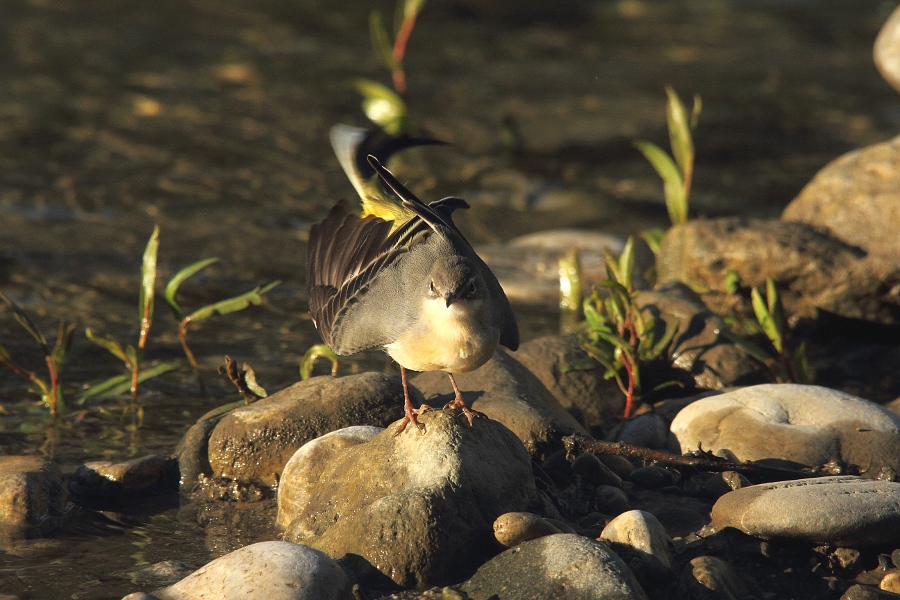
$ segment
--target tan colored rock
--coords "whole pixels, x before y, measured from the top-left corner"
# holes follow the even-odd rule
[[[533,512],[541,506],[532,474],[531,461],[520,440],[499,422],[485,418],[477,419],[471,427],[459,411],[434,410],[423,413],[418,419],[427,427],[424,434],[412,426],[395,436],[397,423],[362,443],[318,443],[315,452],[300,448],[301,457],[286,470],[278,492],[306,500],[280,513],[281,522],[290,522],[283,539],[312,546],[335,558],[353,555],[361,575],[373,568],[403,587],[425,588],[457,582],[469,575],[494,553],[493,522],[507,512]]]
[[[745,388],[698,400],[684,408],[671,423],[671,430],[679,442],[682,452],[691,452],[700,446],[707,451],[729,450],[740,462],[773,458],[788,460],[812,466],[820,466],[833,461],[858,465],[864,475],[870,478],[891,476],[900,472],[900,417],[876,404],[849,394],[823,387],[791,384],[768,384]]]
[[[561,448],[561,438],[572,433],[587,433],[585,429],[566,411],[535,375],[526,368],[504,349],[500,348],[488,363],[476,370],[456,375],[456,380],[468,404],[473,408],[502,423],[517,435],[524,444],[530,455],[542,460],[551,452]],[[453,392],[449,379],[444,372],[419,373],[412,382],[434,406],[439,406],[453,399]]]
[[[385,426],[402,414],[403,394],[400,378],[379,373],[365,373],[338,378],[328,376],[316,377],[298,383],[250,405],[235,409],[220,419],[209,436],[208,461],[213,475],[250,483],[274,486],[286,463],[298,448],[309,441],[334,430],[353,425]]]
[[[524,512],[510,512],[499,516],[493,523],[494,536],[500,544],[506,547],[512,547],[526,541],[549,535],[560,533],[573,533],[569,527],[562,528],[552,521],[534,513]]]
[[[700,556],[693,559],[684,569],[679,580],[679,597],[688,600],[751,600],[755,597],[749,592],[746,585],[740,577],[736,568],[728,562],[714,556]]]
[[[760,538],[797,540],[806,542],[829,543],[840,546],[857,547],[894,543],[900,534],[900,483],[885,481],[874,481],[860,477],[846,476],[833,476],[755,485],[735,490],[720,497],[711,510],[712,525],[716,530],[731,527]]]

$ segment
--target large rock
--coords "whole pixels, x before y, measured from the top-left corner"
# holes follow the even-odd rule
[[[900,314],[898,298],[892,287],[900,283],[900,268],[894,263],[894,270],[887,268],[886,261],[868,257],[865,251],[812,225],[795,221],[770,221],[736,218],[691,221],[671,228],[661,243],[657,261],[659,282],[680,281],[704,288],[703,301],[719,314],[726,314],[734,308],[736,297],[726,290],[726,273],[731,270],[737,273],[743,286],[765,289],[766,278],[773,277],[788,315],[817,316],[817,309],[824,309],[845,317],[866,319],[893,324]]]
[[[824,465],[832,461],[858,465],[866,477],[890,478],[900,474],[900,416],[866,400],[824,387],[789,384],[767,384],[742,389],[698,400],[681,410],[672,422],[671,430],[680,443],[682,452],[694,451],[700,446],[707,451],[730,450],[741,462],[770,458],[784,459],[812,466]]]
[[[525,542],[505,551],[481,567],[475,575],[460,587],[473,600],[529,600],[535,598],[550,600],[646,600],[645,593],[625,563],[603,543],[573,534],[556,534]]]
[[[639,307],[657,319],[657,337],[661,338],[668,323],[676,322],[675,335],[667,352],[675,369],[685,372],[697,388],[715,389],[766,382],[767,378],[764,367],[722,334],[728,328],[722,318],[711,311],[695,293],[682,283],[674,281],[661,285],[653,291],[641,292],[637,300]],[[662,374],[641,373],[647,384],[655,378],[657,384],[664,383]],[[677,373],[670,373],[678,380]]]
[[[825,229],[836,238],[863,249],[870,255],[879,255],[892,259],[894,269],[900,268],[897,258],[900,254],[900,236],[896,235],[900,227],[900,136],[889,141],[852,151],[836,159],[819,171],[800,193],[784,210],[781,220],[803,222]]]
[[[57,465],[48,459],[34,456],[0,456],[0,542],[9,542],[33,536],[57,524],[64,514],[66,491]]]
[[[472,372],[456,374],[455,378],[467,403],[473,408],[502,423],[516,434],[532,456],[542,459],[555,450],[561,448],[561,438],[576,432],[586,434],[586,430],[565,410],[539,379],[505,350],[500,347],[489,362]],[[417,375],[413,380],[414,385],[428,398],[440,396],[434,404],[439,404],[453,400],[453,391],[448,375],[442,372],[428,372]]]
[[[216,423],[209,436],[208,459],[212,475],[250,483],[275,486],[285,464],[298,448],[308,441],[334,430],[353,425],[385,426],[402,413],[403,393],[400,378],[379,373],[365,373],[338,378],[328,376],[316,377],[298,383],[250,405],[233,410]]]
[[[313,546],[336,558],[347,557],[362,576],[372,567],[401,586],[424,588],[452,583],[467,577],[496,551],[492,525],[497,516],[514,511],[534,511],[540,506],[527,452],[513,433],[495,420],[480,418],[471,427],[458,411],[435,410],[423,413],[419,420],[427,427],[424,434],[410,425],[397,436],[395,424],[366,441],[367,433],[349,435],[338,434],[312,441],[291,460],[279,487],[279,505],[283,496],[303,500],[280,506],[280,522],[289,522],[284,539]]]
[[[603,378],[603,371],[599,364],[592,370],[567,368],[591,359],[578,341],[578,335],[571,334],[562,336],[556,335],[543,336],[523,343],[515,354],[515,358],[535,375],[553,395],[562,406],[576,414],[587,427],[602,425],[610,415],[621,416],[624,406],[624,396],[614,381]]]
[[[861,477],[843,476],[828,477],[763,484],[742,488],[726,494],[717,501],[712,510],[712,526],[717,529],[731,527],[761,538],[775,538],[834,544],[841,546],[870,546],[884,544],[894,544],[900,535],[900,482],[872,481]]]
[[[311,548],[286,542],[270,541],[246,546],[211,562],[175,584],[152,593],[153,597],[164,600],[348,600],[353,598],[347,577],[339,565],[324,554]]]

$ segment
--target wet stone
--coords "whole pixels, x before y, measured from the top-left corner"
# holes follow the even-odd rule
[[[647,596],[625,563],[603,543],[573,534],[556,534],[525,542],[500,554],[483,565],[474,576],[459,587],[473,600],[528,600],[534,598],[553,600],[645,600]]]
[[[861,477],[843,476],[817,478],[756,485],[740,489],[724,495],[714,505],[712,511],[712,525],[716,530],[731,527],[760,538],[827,543],[850,547],[867,546],[896,542],[900,533],[900,483],[870,480]]]
[[[233,410],[219,421],[210,434],[208,448],[209,464],[214,476],[267,486],[275,486],[287,461],[299,447],[310,440],[340,428],[355,425],[385,426],[402,413],[403,393],[400,378],[379,373],[365,373],[338,378],[327,376],[315,377],[296,384],[250,405]]]
[[[746,388],[699,400],[684,408],[672,422],[671,430],[678,440],[683,452],[695,451],[700,444],[704,450],[715,452],[727,448],[740,462],[774,458],[814,466],[830,463],[858,465],[865,476],[874,478],[885,472],[900,473],[900,417],[876,404],[842,392],[822,387],[788,384],[769,384]]]
[[[874,586],[857,584],[850,587],[840,598],[840,600],[897,600],[898,595],[887,591],[881,590]]]
[[[71,486],[72,491],[77,494],[89,495],[112,496],[142,492],[152,489],[176,489],[178,480],[177,459],[156,454],[134,459],[120,463],[109,461],[92,461],[84,464],[76,470]]]
[[[66,491],[58,466],[50,460],[35,456],[2,456],[0,460],[0,541],[9,541],[36,536],[55,527],[64,515],[66,496]]]

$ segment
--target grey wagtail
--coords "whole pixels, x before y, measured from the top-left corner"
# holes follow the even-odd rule
[[[421,144],[421,140],[395,140],[394,146],[367,146],[362,130],[341,126],[332,131],[332,141],[343,166],[367,207],[363,216],[351,212],[344,201],[339,202],[323,221],[310,229],[307,262],[307,279],[310,313],[323,340],[336,354],[345,355],[380,346],[399,364],[405,399],[405,417],[395,434],[401,433],[409,422],[424,432],[424,426],[417,421],[417,415],[432,407],[425,405],[417,409],[411,405],[406,371],[447,371],[456,396],[446,407],[461,409],[471,425],[474,417],[482,415],[467,407],[453,374],[477,369],[490,359],[499,343],[515,351],[520,339],[515,318],[499,282],[452,221],[452,211],[469,206],[463,199],[451,197],[424,204],[394,177],[371,152],[380,150],[384,160],[397,149]],[[349,149],[366,153],[366,164],[388,188],[384,193],[364,177],[366,173]]]

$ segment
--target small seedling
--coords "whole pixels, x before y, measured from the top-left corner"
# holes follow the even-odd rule
[[[684,105],[672,87],[666,86],[667,101],[666,112],[672,155],[668,154],[657,145],[648,141],[639,140],[634,142],[635,147],[640,151],[656,170],[663,182],[666,205],[672,225],[677,225],[687,221],[695,154],[691,131],[696,125],[702,107],[700,97],[695,94],[692,111],[689,118]]]
[[[300,361],[300,372],[301,380],[305,380],[310,378],[314,364],[319,358],[325,358],[329,360],[332,366],[331,375],[336,377],[338,366],[338,356],[327,346],[323,344],[316,344],[309,348]]]
[[[633,249],[634,239],[630,237],[618,259],[607,251],[606,260],[608,278],[596,284],[590,297],[584,301],[585,326],[581,336],[582,346],[592,359],[606,368],[605,379],[614,378],[625,396],[626,402],[624,413],[625,418],[630,417],[642,393],[641,380],[641,367],[647,363],[662,357],[675,335],[677,324],[674,320],[667,325],[664,334],[657,339],[655,319],[643,313],[637,303],[639,292],[633,287],[634,254]],[[588,364],[569,364],[564,370],[593,368]]]
[[[263,295],[281,282],[275,281],[263,286],[259,286],[243,294],[202,307],[187,315],[176,300],[176,295],[181,284],[187,279],[218,260],[217,258],[207,258],[187,266],[174,275],[166,286],[164,296],[175,317],[179,321],[178,334],[184,352],[195,374],[202,394],[206,395],[206,388],[195,356],[188,343],[188,327],[190,323],[204,320],[214,315],[224,315],[236,312],[244,309],[251,305],[261,305]]]
[[[102,383],[92,387],[79,396],[78,404],[83,404],[86,399],[93,396],[111,396],[121,393],[126,389],[130,390],[132,406],[136,405],[137,390],[140,383],[150,378],[179,367],[177,362],[162,363],[145,371],[141,371],[141,363],[152,323],[159,242],[159,227],[155,226],[144,252],[141,273],[141,284],[139,298],[139,314],[140,332],[137,347],[130,345],[124,346],[113,337],[93,332],[89,327],[86,331],[87,338],[123,361],[130,374],[111,378]],[[138,406],[139,420],[142,420],[142,409]]]
[[[778,383],[810,383],[812,378],[806,353],[805,341],[794,347],[789,343],[790,331],[784,316],[784,309],[773,278],[768,277],[766,281],[766,295],[765,299],[757,287],[751,288],[751,302],[755,320],[734,315],[725,319],[730,325],[740,327],[746,334],[730,333],[729,338],[747,353],[767,366]],[[740,286],[740,276],[735,272],[730,270],[726,274],[726,289],[731,293],[737,293]],[[762,338],[766,341],[759,345],[753,341],[753,337]]]
[[[392,44],[381,11],[373,10],[370,16],[370,35],[376,53],[383,63],[391,72],[394,88],[399,95],[405,95],[407,89],[405,72],[403,63],[409,39],[414,28],[416,20],[424,4],[424,0],[398,0],[396,7],[394,21],[394,40]]]
[[[583,307],[582,272],[578,249],[573,249],[559,259],[560,299],[559,303],[560,311],[560,333],[567,334],[577,330],[584,317]]]
[[[65,412],[65,405],[59,377],[68,356],[75,325],[61,320],[58,329],[56,342],[51,352],[44,335],[27,313],[16,303],[0,291],[0,299],[12,309],[14,318],[31,337],[37,341],[43,353],[48,373],[49,381],[43,378],[14,361],[8,350],[0,344],[0,363],[22,377],[32,382],[36,387],[36,391],[40,394],[42,402],[49,408],[51,416],[55,417],[61,412]]]
[[[355,80],[352,84],[363,97],[362,109],[368,118],[393,136],[410,132],[411,124],[408,109],[403,99],[407,91],[406,75],[403,62],[410,37],[417,18],[424,4],[424,0],[398,0],[395,13],[393,42],[385,24],[384,18],[380,11],[374,10],[370,15],[370,35],[376,55],[392,74],[393,90],[375,81],[363,78]]]

